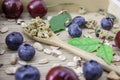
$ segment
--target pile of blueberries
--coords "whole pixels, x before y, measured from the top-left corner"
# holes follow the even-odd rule
[[[68,29],[68,32],[69,34],[72,38],[79,37],[82,35],[82,28],[84,28],[86,23],[88,22],[84,20],[86,19],[85,18],[81,16],[77,16],[73,18],[69,25],[67,25]],[[101,21],[101,27],[106,30],[111,30],[112,29],[114,20],[112,18],[106,17],[108,18],[103,18]]]
[[[20,58],[21,59],[25,61],[29,61],[34,57],[35,53],[35,48],[29,44],[25,43],[23,43],[23,37],[21,33],[17,32],[13,32],[9,34],[6,37],[5,41],[8,48],[12,50],[18,50],[18,54]],[[77,75],[70,69],[66,67],[58,66],[53,68],[48,72],[48,74],[46,76],[46,80],[79,80]],[[97,62],[93,60],[92,60],[85,62],[83,65],[83,73],[86,80],[98,80],[101,76],[103,72],[102,66]],[[25,65],[17,69],[16,73],[15,74],[15,79],[18,80],[40,80],[40,73],[38,69],[37,68],[30,65]],[[82,29],[85,25],[87,23],[83,17],[79,16],[76,17],[72,20],[68,26],[68,31],[69,35],[73,38],[76,37],[80,37],[82,33]],[[108,18],[103,18],[101,21],[101,25],[103,29],[108,30],[109,30],[113,27],[113,23],[112,19]],[[60,72],[59,74],[55,74],[59,72]],[[64,75],[61,74],[66,74]]]

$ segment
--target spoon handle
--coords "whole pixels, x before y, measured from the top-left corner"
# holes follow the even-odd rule
[[[95,60],[101,64],[105,71],[111,72],[109,71],[114,71],[118,73],[120,76],[120,71],[116,66],[107,64],[105,61],[93,54],[91,54],[85,51],[70,45],[65,42],[64,42],[58,38],[54,38],[54,45],[57,46],[58,46],[76,55],[81,57],[82,58],[86,60]]]

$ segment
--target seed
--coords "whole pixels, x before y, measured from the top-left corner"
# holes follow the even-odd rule
[[[19,61],[17,62],[21,65],[26,65],[28,64],[24,61]]]
[[[67,65],[69,67],[75,67],[77,64],[74,62],[68,62]]]
[[[67,58],[63,55],[61,55],[57,57],[62,61],[65,61],[66,59]]]
[[[11,75],[15,74],[16,70],[20,67],[18,66],[14,67],[10,67],[6,68],[5,73],[9,75]]]
[[[39,64],[47,64],[49,62],[48,59],[41,59],[39,62]]]
[[[43,51],[45,52],[43,53],[50,55],[52,52],[52,50],[47,48],[46,47]]]
[[[17,61],[17,57],[14,53],[12,56],[11,54],[10,60],[10,64],[15,65]]]
[[[41,45],[39,42],[35,42],[33,45],[34,48],[40,51],[44,50],[43,49],[42,43]]]
[[[8,27],[4,27],[0,29],[1,33],[3,33],[8,32],[9,28]]]

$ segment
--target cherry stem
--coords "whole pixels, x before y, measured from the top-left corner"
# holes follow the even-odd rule
[[[58,4],[53,4],[47,5],[47,8],[49,8],[61,5],[73,5],[75,3],[56,3]]]

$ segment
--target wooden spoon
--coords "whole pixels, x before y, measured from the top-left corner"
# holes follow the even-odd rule
[[[48,38],[41,38],[34,36],[32,36],[23,29],[24,33],[33,39],[39,42],[40,42],[51,45],[57,46],[62,48],[70,52],[75,54],[75,55],[79,56],[84,59],[87,60],[95,60],[101,64],[105,71],[111,72],[109,71],[114,71],[118,73],[120,76],[120,68],[119,70],[116,66],[112,65],[108,65],[105,61],[98,57],[93,54],[91,54],[85,51],[70,45],[66,43],[61,40],[53,33],[52,32],[52,36]]]

